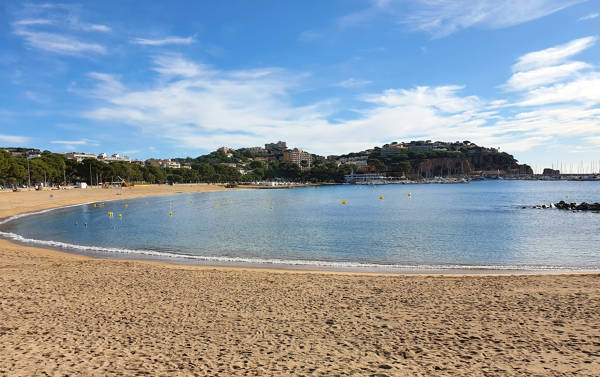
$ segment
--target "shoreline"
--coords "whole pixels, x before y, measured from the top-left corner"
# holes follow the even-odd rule
[[[19,241],[10,237],[0,235],[0,243],[5,242],[35,249],[40,249],[61,254],[77,255],[98,260],[113,261],[129,261],[168,266],[172,268],[223,269],[281,272],[349,274],[353,275],[382,276],[406,275],[411,276],[426,275],[447,276],[557,275],[600,274],[598,269],[582,269],[566,267],[542,266],[500,266],[402,265],[365,264],[348,262],[268,260],[241,258],[229,258],[190,256],[152,251],[115,249],[110,251],[100,247],[75,245],[52,241],[30,240]],[[137,186],[139,191],[134,192],[135,187],[102,189],[97,187],[82,189],[52,190],[11,192],[12,195],[23,193],[40,196],[48,192],[53,200],[53,193],[75,190],[87,194],[93,191],[93,195],[85,195],[86,200],[55,201],[52,205],[45,204],[28,211],[20,207],[9,210],[0,207],[0,225],[24,216],[32,216],[54,210],[100,202],[114,201],[147,197],[246,189],[271,189],[278,188],[245,186],[234,188],[227,188],[223,185],[201,184]]]

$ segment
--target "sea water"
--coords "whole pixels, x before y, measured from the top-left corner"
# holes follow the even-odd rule
[[[445,270],[453,269],[600,270],[600,213],[531,209],[533,205],[560,201],[591,202],[600,201],[600,182],[485,181],[451,185],[392,185],[370,186],[348,185],[276,189],[244,190],[163,196],[93,203],[63,208],[9,220],[0,225],[1,235],[21,242],[37,244],[106,257],[167,258],[176,261],[216,264],[231,263],[342,268]]]

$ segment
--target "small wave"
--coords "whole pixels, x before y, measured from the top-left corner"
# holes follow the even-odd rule
[[[154,250],[117,248],[73,244],[56,241],[30,239],[17,234],[0,231],[0,237],[21,243],[39,245],[55,248],[84,252],[110,253],[131,255],[134,259],[136,254],[160,258],[193,260],[205,262],[222,263],[267,265],[284,266],[301,266],[338,269],[383,270],[388,271],[546,271],[550,272],[583,271],[596,271],[597,269],[591,268],[552,266],[499,265],[416,265],[386,264],[351,262],[345,262],[310,260],[303,260],[268,258],[257,258],[195,255],[174,253]]]

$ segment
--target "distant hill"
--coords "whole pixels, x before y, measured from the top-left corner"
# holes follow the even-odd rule
[[[534,174],[527,164],[521,164],[511,155],[493,148],[482,147],[468,141],[458,142],[427,141],[395,142],[371,149],[339,156],[320,156],[295,149],[288,149],[285,142],[271,143],[261,147],[252,147],[235,149],[224,147],[203,156],[162,160],[152,159],[141,161],[106,159],[87,154],[78,159],[72,154],[60,154],[21,147],[0,148],[0,186],[46,183],[51,184],[71,183],[82,181],[94,184],[113,181],[120,176],[128,181],[156,183],[161,182],[250,182],[268,179],[282,179],[290,181],[343,182],[345,175],[351,172],[375,172],[383,175],[416,179],[440,176],[463,176],[500,171],[505,174]]]
[[[479,146],[468,141],[458,142],[433,142],[429,141],[412,141],[408,143],[392,143],[366,151],[339,156],[338,159],[356,159],[362,156],[367,158],[369,168],[364,170],[372,170],[394,176],[408,175],[425,177],[478,174],[487,171],[496,171],[500,170],[508,174],[533,174],[531,167],[525,164],[521,164],[511,155],[505,152],[500,152],[496,149]]]

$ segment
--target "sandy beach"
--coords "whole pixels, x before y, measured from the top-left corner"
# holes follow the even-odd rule
[[[600,274],[545,275],[485,275],[471,276],[377,275],[180,266],[149,262],[104,260],[19,245],[0,239],[0,375],[13,376],[197,375],[244,376],[283,375],[424,376],[599,376],[600,366]],[[84,202],[188,192],[223,190],[219,185],[176,185],[103,190],[98,189],[0,193],[0,218],[31,211]]]

